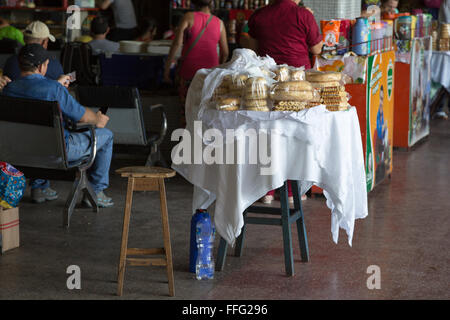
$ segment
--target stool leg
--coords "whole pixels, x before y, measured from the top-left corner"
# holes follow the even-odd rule
[[[124,217],[123,224],[121,247],[119,263],[118,272],[118,293],[117,291],[118,296],[121,296],[123,292],[124,273],[125,273],[126,262],[127,248],[129,227],[131,211],[132,206],[132,202],[134,183],[134,178],[129,178],[128,183],[126,201]]]
[[[300,218],[296,221],[301,257],[302,262],[309,262],[309,251],[307,237],[306,228],[304,222],[304,218],[302,208],[300,192],[300,187],[298,181],[292,181],[292,188],[294,196],[294,204],[295,210],[300,212]]]
[[[294,275],[294,267],[293,254],[292,243],[291,230],[289,220],[290,211],[288,199],[288,189],[287,182],[285,182],[283,187],[280,190],[281,217],[283,234],[284,251],[285,261],[285,265],[286,273],[289,277]]]
[[[167,271],[169,287],[169,296],[175,296],[174,278],[173,271],[172,252],[171,247],[170,234],[168,214],[165,188],[164,179],[159,179],[160,204],[161,208],[161,215],[163,228],[164,242],[165,251],[167,267]]]
[[[220,241],[217,256],[215,269],[217,270],[215,271],[222,271],[224,267],[225,260],[227,252],[228,244],[221,236]]]

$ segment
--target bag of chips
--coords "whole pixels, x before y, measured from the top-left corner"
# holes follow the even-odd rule
[[[324,45],[323,50],[326,51],[336,51],[339,44],[340,32],[340,27],[341,21],[339,20],[322,20],[321,23],[321,27],[323,38]]]
[[[19,171],[9,164],[5,162],[0,162],[0,204],[3,208],[8,209],[16,207],[22,198],[26,187],[26,181],[25,177],[23,173]]]

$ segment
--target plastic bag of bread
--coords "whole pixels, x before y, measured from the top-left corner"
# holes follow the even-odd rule
[[[301,81],[306,80],[305,72],[305,68],[304,67],[296,68],[291,67],[289,71],[290,81]]]
[[[248,79],[244,90],[242,106],[243,109],[257,111],[270,111],[269,105],[267,100],[269,95],[269,89],[267,81],[264,77],[254,77]]]
[[[253,99],[249,100],[245,99],[242,104],[242,109],[250,111],[262,111],[266,112],[270,111],[270,107],[269,102],[267,99]]]
[[[267,99],[268,97],[268,93],[269,89],[267,81],[264,77],[252,77],[254,78],[249,78],[246,84],[244,91],[244,99],[250,100],[254,100]]]
[[[305,81],[288,81],[284,82],[280,82],[273,85],[270,92],[270,97],[272,100],[279,101],[289,100],[300,101],[309,101],[313,99],[313,95],[314,93],[313,88],[309,82]]]
[[[272,71],[275,73],[275,77],[274,80],[278,82],[290,81],[290,70],[288,66],[286,65],[281,65]]]
[[[232,96],[241,96],[243,92],[244,87],[245,89],[246,81],[248,80],[248,76],[244,74],[234,74],[230,76],[231,79],[227,80],[229,84],[229,94]]]
[[[339,72],[325,71],[309,70],[305,72],[306,78],[306,80],[310,82],[319,83],[323,83],[325,84],[330,82],[337,83],[335,82],[340,82],[342,78],[342,74]]]
[[[225,98],[221,98],[216,101],[216,106],[217,110],[226,111],[235,111],[239,110],[241,102],[241,98],[231,97],[223,97]]]

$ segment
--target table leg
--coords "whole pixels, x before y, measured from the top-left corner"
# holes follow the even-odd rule
[[[283,235],[284,251],[286,272],[288,276],[294,276],[294,268],[293,253],[292,244],[291,229],[289,221],[290,211],[288,197],[288,185],[286,181],[280,191],[281,216]]]

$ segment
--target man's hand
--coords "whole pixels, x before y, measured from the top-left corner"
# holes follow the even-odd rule
[[[96,114],[97,121],[96,122],[96,127],[99,128],[105,128],[107,124],[108,123],[110,118],[107,116],[103,114],[99,111]]]
[[[67,88],[68,88],[70,84],[70,80],[72,78],[68,75],[61,75],[58,79],[57,81],[62,85]]]
[[[306,7],[304,8],[311,12],[311,14],[315,15],[314,14],[314,11],[310,8],[308,7]]]
[[[0,76],[0,90],[4,90],[3,89],[7,84],[11,82],[11,80],[6,76]]]
[[[163,82],[166,83],[171,84],[172,82],[171,78],[170,77],[170,70],[164,72]]]

